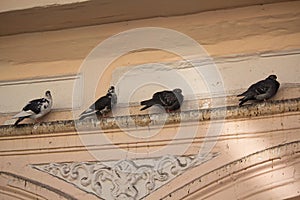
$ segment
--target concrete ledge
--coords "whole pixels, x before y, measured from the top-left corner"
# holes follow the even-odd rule
[[[271,101],[246,105],[242,107],[236,106],[232,106],[215,108],[196,110],[192,110],[170,113],[161,113],[138,115],[123,116],[104,118],[99,120],[93,119],[88,119],[81,121],[74,120],[46,122],[35,124],[28,124],[20,125],[17,127],[9,125],[0,126],[0,137],[11,136],[55,133],[70,132],[76,132],[76,130],[85,131],[109,130],[123,128],[129,129],[131,128],[135,129],[138,127],[145,127],[161,125],[174,125],[182,123],[202,121],[217,120],[242,119],[247,118],[272,115],[290,112],[295,112],[300,111],[300,97],[292,99]]]

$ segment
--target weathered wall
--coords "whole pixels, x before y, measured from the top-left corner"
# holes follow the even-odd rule
[[[297,196],[299,191],[299,139],[299,99],[295,99],[263,104],[241,108],[237,106],[226,109],[191,111],[169,114],[164,128],[160,124],[166,114],[158,114],[104,119],[99,123],[91,121],[79,122],[75,127],[73,121],[65,122],[55,122],[47,124],[22,126],[18,128],[10,127],[1,127],[1,170],[28,178],[30,183],[34,180],[46,185],[49,193],[34,192],[47,198],[54,191],[53,187],[79,199],[88,198],[82,196],[84,191],[91,193],[88,197],[94,200],[97,196],[106,199],[118,198],[114,195],[127,195],[137,199],[147,195],[147,199],[180,199],[184,197],[195,199],[206,197],[217,199],[221,196],[232,198],[263,199],[264,195],[268,195],[272,199],[284,199],[290,197]],[[1,182],[8,189],[11,185],[9,180]],[[97,190],[97,181],[101,186],[102,190]],[[25,192],[31,189],[21,187]],[[147,189],[149,183],[154,183],[151,187]],[[95,177],[95,182],[88,182]]]
[[[166,0],[162,2],[158,0],[145,0],[142,2],[138,0],[123,0],[122,3],[110,0],[46,0],[42,1],[32,0],[24,1],[6,0],[0,1],[0,35],[9,35],[23,33],[44,31],[57,30],[61,29],[96,25],[135,20],[159,17],[166,17],[191,14],[214,10],[226,9],[236,7],[243,7],[253,5],[258,5],[279,2],[283,2],[286,0],[246,0],[242,1],[236,0],[228,0],[224,2],[216,0],[212,0],[208,2],[193,0],[189,0],[184,3],[179,0]]]
[[[7,69],[1,75],[1,80],[11,80],[31,77],[72,74],[76,73],[82,61],[90,52],[95,47],[103,41],[111,36],[126,30],[143,27],[160,27],[173,29],[183,33],[194,39],[202,45],[208,52],[212,56],[236,54],[242,54],[297,49],[299,46],[299,5],[299,1],[271,4],[226,10],[213,11],[184,16],[148,19],[116,23],[96,26],[45,32],[7,36],[0,38],[1,50],[1,69]],[[121,57],[111,66],[125,66],[151,62],[166,61],[177,58],[172,54],[153,51],[143,51]]]
[[[245,89],[251,83],[263,78],[271,73],[276,73],[281,83],[294,84],[298,82],[299,78],[298,72],[299,68],[298,56],[299,50],[299,1],[289,2],[207,12],[192,15],[131,21],[89,27],[7,36],[0,38],[0,44],[1,92],[7,95],[2,101],[0,113],[6,113],[13,112],[0,119],[2,124],[31,98],[42,96],[46,89],[51,89],[54,96],[54,108],[59,114],[54,113],[44,120],[65,119],[72,119],[72,114],[61,111],[71,109],[71,102],[73,78],[77,76],[81,65],[92,49],[109,37],[122,31],[142,27],[161,27],[173,29],[183,33],[199,42],[214,59],[221,73],[228,96],[236,94],[236,90]],[[166,51],[152,50],[142,50],[129,53],[120,57],[108,66],[100,66],[104,68],[107,67],[106,75],[102,77],[94,97],[90,97],[88,102],[76,102],[80,110],[86,108],[91,101],[106,92],[109,84],[115,84],[117,79],[122,75],[122,66],[134,66],[145,63],[168,62],[182,59]],[[142,98],[148,98],[147,94],[132,99],[133,103]],[[29,86],[36,88],[25,93],[25,87]],[[15,93],[22,94],[22,98],[13,98]],[[246,74],[232,78],[233,74],[241,74]],[[114,55],[106,55],[104,56],[109,59]],[[174,41],[180,46],[180,41]]]
[[[161,17],[58,30],[28,33],[0,36],[0,92],[1,96],[0,115],[0,124],[10,124],[14,122],[9,119],[31,98],[42,96],[45,89],[51,89],[54,100],[54,110],[48,115],[40,120],[46,123],[23,125],[19,127],[0,126],[0,199],[122,199],[248,199],[281,199],[296,198],[300,192],[299,139],[300,49],[300,20],[299,1],[287,1],[279,3],[243,7],[217,10],[178,16]],[[222,77],[225,90],[214,94],[211,100],[205,84],[205,77],[200,80],[191,80],[195,96],[185,90],[186,98],[180,113],[165,114],[158,107],[140,113],[138,102],[142,99],[149,98],[159,86],[142,88],[132,96],[128,108],[125,97],[128,92],[125,85],[116,85],[120,103],[114,111],[113,116],[99,121],[88,120],[83,122],[73,121],[72,103],[75,103],[75,116],[97,98],[105,93],[110,84],[118,84],[118,80],[136,80],[145,73],[144,69],[155,69],[150,73],[159,75],[166,72],[166,65],[180,74],[192,77],[193,67],[187,62],[181,62],[181,57],[165,51],[149,49],[143,49],[125,54],[112,62],[96,87],[95,94],[73,101],[72,97],[75,81],[85,76],[78,71],[93,48],[108,38],[123,31],[149,26],[168,28],[185,34],[200,43],[212,57]],[[281,85],[277,95],[271,101],[239,108],[235,95],[248,87],[252,83],[263,78],[272,73],[277,75]],[[115,47],[98,56],[109,60],[114,57]],[[189,52],[189,46],[185,46],[180,40],[175,40],[173,44]],[[126,73],[134,68],[143,69],[127,78]],[[123,48],[130,44],[124,37],[120,42],[119,49]],[[209,66],[209,63],[196,60],[198,68]],[[54,27],[40,26],[41,30],[49,30]],[[37,9],[60,10],[64,7]],[[165,65],[157,68],[157,63]],[[33,122],[25,119],[23,123]],[[93,83],[89,83],[88,87],[92,88]],[[73,28],[75,22],[70,22]]]

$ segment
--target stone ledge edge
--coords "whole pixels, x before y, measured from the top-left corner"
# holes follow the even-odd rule
[[[191,110],[179,112],[167,113],[161,113],[137,115],[132,115],[122,116],[103,118],[99,120],[89,119],[80,121],[76,120],[65,120],[46,122],[35,124],[22,124],[18,126],[8,125],[4,125],[0,126],[0,137],[25,135],[46,134],[67,132],[86,131],[95,131],[119,129],[135,129],[138,127],[143,127],[147,128],[151,126],[166,125],[177,125],[182,123],[202,121],[219,120],[241,119],[264,116],[300,111],[300,97],[296,98],[283,100],[276,100],[254,104],[245,105],[241,107],[237,106],[227,106],[222,107],[197,110]]]

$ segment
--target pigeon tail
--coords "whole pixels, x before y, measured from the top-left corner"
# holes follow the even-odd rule
[[[80,114],[79,119],[80,120],[81,120],[96,113],[98,111],[95,110],[89,109]]]
[[[238,100],[240,101],[239,106],[241,106],[247,101],[249,100],[242,99]]]
[[[150,100],[146,100],[141,102],[141,105],[146,105],[144,107],[140,109],[140,111],[144,110],[154,105],[155,104],[152,100],[151,98]]]
[[[244,96],[243,98],[239,99],[240,103],[239,102],[239,106],[241,106],[246,102],[249,100],[253,100],[253,98],[249,96]]]
[[[237,97],[244,96],[246,95],[248,91],[246,91],[242,93],[238,95],[237,96]]]
[[[29,116],[27,117],[22,117],[18,118],[18,120],[13,124],[16,126],[22,121],[26,118],[30,117]]]
[[[26,117],[24,118],[29,117],[34,114],[36,114],[29,110],[27,111],[22,111],[11,118],[14,118],[12,119],[19,118]]]
[[[94,113],[86,113],[88,114],[80,115],[80,116],[79,120],[83,120],[83,119],[92,115]]]
[[[89,116],[87,115],[80,115],[78,120],[82,120],[87,117]]]
[[[139,110],[142,111],[152,106],[151,104],[150,106],[148,105],[144,107]]]

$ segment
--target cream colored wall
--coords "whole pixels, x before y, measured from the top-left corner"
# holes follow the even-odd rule
[[[0,119],[2,124],[26,103],[30,98],[42,96],[45,88],[52,89],[55,97],[54,107],[60,114],[53,113],[44,120],[71,119],[73,115],[62,110],[70,109],[70,97],[72,93],[72,81],[68,80],[64,83],[55,84],[46,82],[44,86],[35,85],[36,80],[60,77],[76,76],[81,65],[90,52],[94,48],[104,40],[120,32],[140,27],[160,27],[172,29],[183,33],[199,42],[216,61],[218,67],[222,74],[228,95],[234,95],[237,89],[247,88],[250,83],[263,78],[271,73],[276,73],[282,83],[297,83],[299,66],[298,62],[299,34],[298,25],[299,1],[289,2],[207,12],[191,15],[166,18],[157,18],[116,23],[111,24],[54,31],[6,36],[0,38],[1,70],[0,78],[2,82],[1,93],[6,93],[7,88],[10,92],[3,99],[0,112],[5,113],[11,112]],[[107,91],[109,84],[115,83],[120,74],[121,66],[134,66],[145,63],[166,62],[172,62],[180,58],[170,53],[154,50],[144,50],[127,54],[117,59],[109,66],[105,76],[101,80],[95,95],[95,99]],[[26,94],[24,88],[29,86],[25,83],[18,88],[13,85],[25,80],[33,88],[38,88]],[[86,108],[94,98],[84,104],[78,103],[80,110]],[[246,76],[239,76],[232,79],[232,73],[242,73]],[[22,94],[18,100],[12,100],[15,93]],[[142,95],[131,101],[135,102],[146,97]],[[63,84],[66,90],[60,90]],[[228,55],[230,58],[221,58]],[[8,89],[7,84],[12,85]],[[109,58],[110,54],[105,56]],[[26,54],[23,52],[31,52]],[[238,67],[241,65],[246,67]]]
[[[207,11],[211,11],[232,8],[241,7],[279,2],[285,2],[285,0],[228,0],[225,2],[217,0],[206,1],[190,0],[185,3],[179,0],[166,0],[162,2],[159,0],[145,0],[142,2],[138,0],[124,0],[121,2],[110,0],[55,0],[47,0],[43,1],[33,0],[24,1],[8,0],[4,0],[0,2],[0,36],[16,34],[57,30],[69,28],[89,26],[111,23],[153,18],[156,17],[166,17],[186,15]]]
[[[215,157],[208,161],[186,169],[179,167],[179,172],[171,175],[166,182],[155,180],[156,186],[154,190],[147,191],[142,178],[135,186],[138,190],[137,199],[148,193],[147,199],[267,199],[283,199],[299,196],[299,132],[300,56],[299,1],[288,2],[213,11],[173,17],[155,18],[52,31],[21,34],[0,37],[0,91],[1,95],[0,124],[11,123],[10,119],[30,98],[42,96],[45,89],[51,89],[54,99],[54,110],[40,121],[50,122],[16,128],[9,126],[0,126],[0,199],[33,198],[60,199],[100,199],[90,185],[85,187],[80,184],[80,178],[63,177],[46,171],[49,164],[58,163],[92,164],[96,161],[102,162],[95,169],[105,165],[117,170],[117,163],[125,158],[139,166],[145,164],[150,170],[152,164],[156,163],[166,155],[182,156],[197,155],[206,141],[215,143],[211,151]],[[207,94],[198,88],[197,99],[187,99],[183,105],[182,124],[176,114],[149,114],[139,111],[138,100],[152,96],[144,91],[131,99],[130,115],[141,114],[137,116],[123,116],[127,108],[119,104],[114,115],[123,117],[105,119],[99,123],[88,121],[78,125],[85,131],[79,132],[72,121],[63,121],[73,119],[71,108],[74,81],[77,77],[80,66],[91,50],[107,38],[126,30],[148,26],[169,28],[183,33],[199,42],[214,59],[224,81],[227,103],[230,108],[226,120],[210,120],[212,110],[196,110],[208,108],[210,104]],[[179,57],[171,53],[155,50],[143,50],[125,55],[112,62],[97,88],[95,98],[105,93],[109,85],[116,82],[127,70],[145,63],[163,63],[171,66],[180,73],[185,73],[191,69],[185,65],[178,66]],[[282,85],[273,102],[241,108],[237,107],[236,94],[254,82],[271,73],[276,73]],[[103,183],[104,192],[101,197],[113,198],[111,191],[114,180]],[[92,97],[85,102],[77,101],[80,112],[93,101]],[[210,126],[220,136],[206,136]],[[115,181],[123,181],[123,185],[129,184],[125,177],[115,176]],[[160,129],[161,120],[166,117],[170,120],[164,128]],[[121,102],[126,91],[117,91]],[[123,125],[123,129],[114,127],[117,120]],[[181,126],[184,133],[175,138]],[[182,153],[182,146],[187,146],[187,150]],[[153,73],[160,73],[164,69],[158,69]],[[214,125],[223,124],[220,130]],[[196,102],[200,102],[200,107],[195,107]],[[218,99],[225,94],[217,94]],[[160,111],[153,109],[148,113]],[[108,59],[114,55],[105,55]],[[104,132],[98,128],[104,126]],[[221,116],[221,111],[214,115]],[[198,81],[193,86],[197,88]]]
[[[215,56],[235,54],[253,53],[269,51],[296,49],[299,47],[298,13],[299,1],[294,2],[290,2],[226,10],[206,12],[187,16],[182,16],[167,18],[158,18],[117,23],[104,25],[38,33],[5,36],[0,38],[1,48],[1,69],[6,69],[1,75],[1,80],[9,80],[20,79],[28,77],[68,74],[76,73],[82,61],[93,48],[109,37],[126,30],[143,27],[161,27],[173,29],[183,33],[196,40],[207,50],[210,55]],[[133,65],[147,62],[164,61],[172,58],[173,56],[168,54],[164,54],[154,51],[142,51],[122,59],[115,66]],[[30,52],[30,55],[24,54],[24,52]],[[30,71],[27,69],[30,65]]]
[[[88,1],[86,0],[46,0],[42,1],[36,0],[29,0],[25,1],[15,0],[2,0],[0,4],[0,11],[3,12],[19,10],[33,8],[40,7],[44,7],[58,5],[69,4],[76,3],[84,1]]]
[[[45,184],[48,192],[44,193],[23,186],[21,179],[12,185],[9,177],[1,181],[5,191],[14,191],[18,188],[25,193],[29,192],[48,198],[54,188],[79,199],[96,199],[100,197],[107,199],[113,199],[112,182],[138,187],[136,200],[148,194],[147,199],[201,199],[205,197],[216,200],[222,196],[226,199],[263,199],[267,195],[272,199],[282,199],[297,196],[299,191],[299,117],[300,103],[299,99],[292,102],[287,101],[276,104],[272,103],[243,108],[235,107],[227,111],[228,119],[224,121],[220,120],[209,120],[210,111],[194,111],[186,112],[182,117],[183,122],[179,123],[170,115],[168,125],[161,129],[158,125],[165,116],[162,114],[141,116],[137,118],[129,116],[118,121],[125,126],[121,129],[99,129],[111,126],[116,119],[109,119],[97,124],[90,121],[79,123],[76,133],[72,122],[59,121],[55,123],[21,127],[17,129],[10,127],[1,127],[2,134],[0,138],[1,152],[0,170],[24,177],[28,179],[37,181],[36,185]],[[155,184],[155,190],[145,190],[147,184],[143,178],[135,183],[130,175],[137,171],[150,173],[150,177],[154,177],[155,173],[149,170],[156,169],[153,163],[157,163],[167,155],[181,156],[196,155],[200,152],[205,153],[204,145],[210,143],[214,146],[209,153],[216,154],[206,162],[194,166],[189,164],[184,168],[186,161],[182,160],[183,166],[178,166],[173,174],[168,170],[164,170],[170,174],[166,180],[156,177]],[[91,177],[103,166],[112,168],[107,172],[113,176],[112,181],[100,181],[104,190],[98,195],[91,188],[91,184],[80,184],[80,179],[86,176]],[[87,164],[94,165],[93,161],[98,163],[93,170],[83,171],[78,171],[79,175],[72,178],[68,175],[69,169],[62,166],[74,163],[74,167]],[[134,163],[137,169],[126,175],[131,168],[116,164],[124,159]],[[60,172],[50,171],[55,165],[67,175],[62,176]],[[150,118],[151,124],[147,125],[140,123]],[[117,177],[112,170],[120,170]],[[213,132],[207,135],[211,126]],[[190,122],[184,121],[190,116]],[[215,116],[219,115],[223,112],[217,112]],[[184,132],[178,132],[179,127]],[[218,124],[223,125],[220,130]],[[92,191],[88,195],[85,191]],[[116,189],[121,187],[117,184]]]

